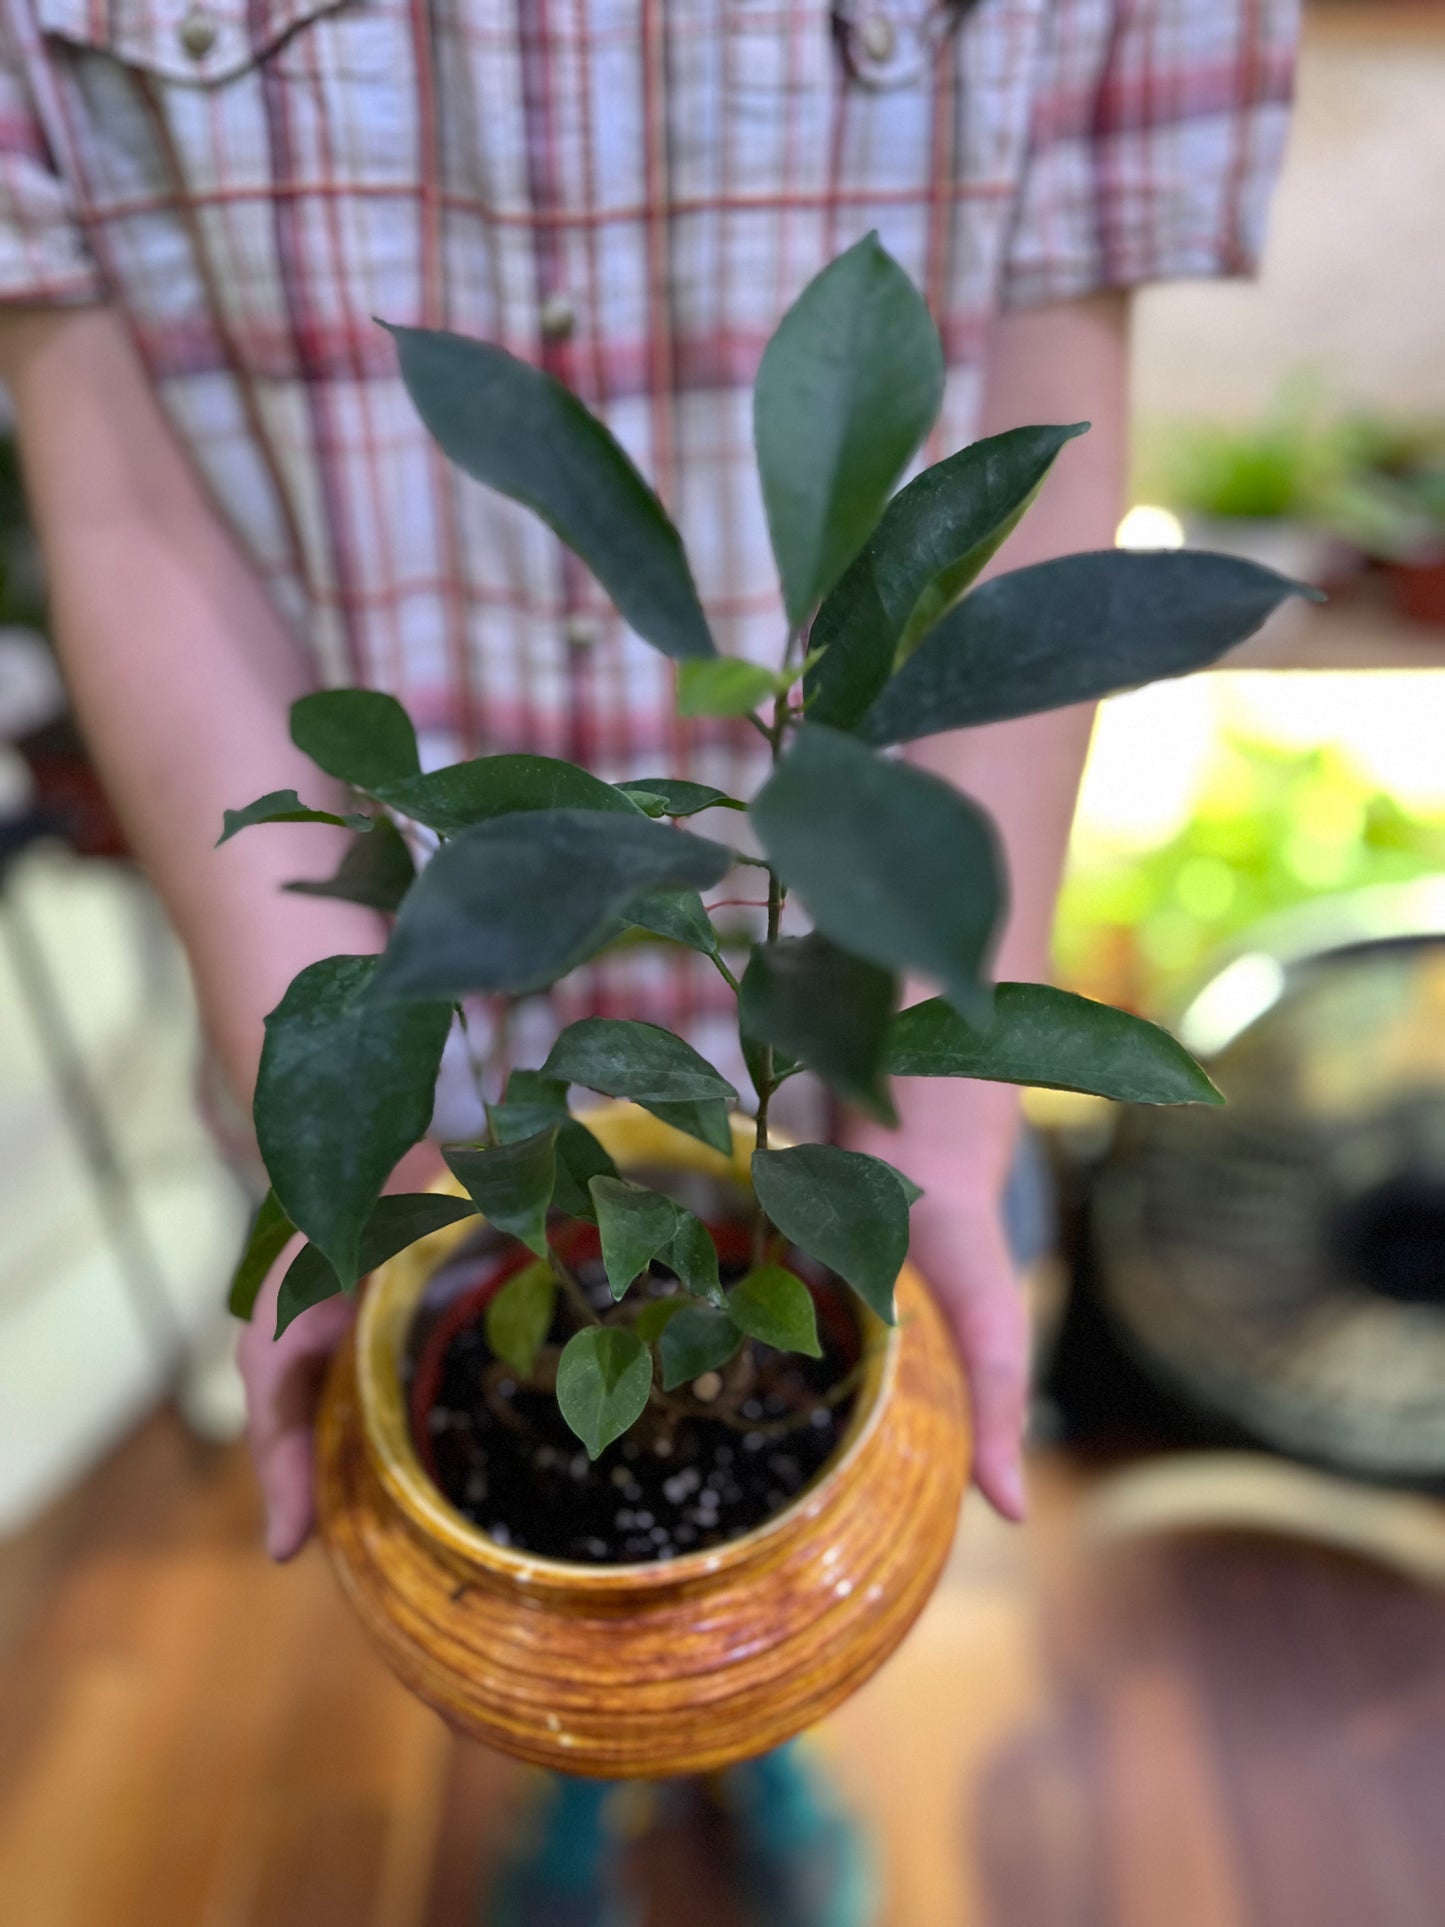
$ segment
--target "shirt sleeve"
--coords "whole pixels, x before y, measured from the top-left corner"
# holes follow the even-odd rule
[[[55,167],[24,76],[23,65],[6,8],[0,8],[0,304],[77,304],[105,299],[104,284],[83,236],[68,187]]]
[[[1272,190],[1282,162],[1293,92],[1300,0],[1050,0],[1043,11],[1028,152],[1002,272],[1001,306],[1027,307],[1157,280],[1246,275],[1258,268]]]

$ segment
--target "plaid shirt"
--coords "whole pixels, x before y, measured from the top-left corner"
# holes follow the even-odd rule
[[[431,762],[474,750],[525,747],[582,761],[611,777],[677,772],[748,791],[759,743],[744,727],[673,720],[670,667],[623,629],[595,585],[532,518],[447,468],[415,420],[377,316],[485,337],[551,369],[603,414],[679,521],[720,648],[773,658],[783,627],[751,449],[750,383],[764,344],[789,300],[831,256],[873,226],[929,298],[951,369],[934,455],[968,441],[975,421],[982,333],[992,312],[1161,278],[1244,273],[1255,263],[1291,96],[1296,0],[523,0],[0,0],[0,300],[116,302],[128,317],[164,405],[325,680],[390,688],[413,709]]]

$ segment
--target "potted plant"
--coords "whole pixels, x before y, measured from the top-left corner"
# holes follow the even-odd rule
[[[394,919],[382,956],[329,958],[301,971],[268,1021],[253,1114],[270,1182],[232,1291],[240,1315],[294,1230],[308,1238],[282,1282],[277,1324],[375,1272],[349,1349],[334,1369],[320,1431],[322,1527],[366,1622],[403,1678],[467,1730],[528,1758],[580,1772],[664,1776],[759,1752],[823,1713],[881,1662],[921,1606],[945,1556],[966,1469],[963,1389],[940,1318],[906,1262],[912,1184],[886,1161],[826,1143],[783,1144],[771,1120],[777,1090],[801,1071],[886,1122],[892,1076],[976,1076],[1159,1103],[1218,1101],[1204,1072],[1156,1026],[1046,986],[988,981],[1005,884],[993,828],[970,801],[890,751],[933,732],[1030,713],[1205,664],[1258,626],[1298,585],[1244,560],[1196,553],[1079,555],[974,584],[1079,426],[1022,428],[962,450],[891,495],[931,428],[942,396],[943,352],[920,295],[871,235],[825,268],[788,312],[762,358],[756,389],[756,450],[788,623],[772,666],[717,655],[676,530],[608,430],[557,382],[491,346],[440,333],[393,329],[409,394],[445,451],[475,477],[535,509],[591,570],[636,633],[675,661],[681,714],[738,719],[767,738],[773,771],[746,800],[667,775],[616,784],[548,757],[496,754],[425,774],[407,714],[387,695],[350,689],[305,697],[291,712],[294,741],[357,794],[354,848],[324,890],[380,907]],[[451,1182],[425,1195],[383,1196],[388,1173],[427,1129],[441,1050],[467,996],[528,997],[637,931],[702,952],[734,992],[751,1100],[683,1039],[638,1018],[590,1018],[563,1028],[543,1064],[513,1072],[477,1142],[444,1149]],[[702,898],[740,863],[766,890],[766,922],[740,955],[722,942]],[[318,815],[286,791],[229,814],[224,831]],[[678,824],[708,812],[724,828],[747,817],[750,848]],[[394,819],[434,832],[440,847],[419,871]],[[939,993],[900,1011],[905,971]],[[811,929],[785,935],[784,903],[806,913]]]

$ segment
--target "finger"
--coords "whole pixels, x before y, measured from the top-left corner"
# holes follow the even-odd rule
[[[311,1532],[314,1521],[313,1481],[314,1451],[309,1426],[292,1428],[275,1437],[255,1461],[265,1503],[265,1545],[268,1556],[279,1563],[289,1560],[303,1547]]]
[[[265,1506],[267,1551],[277,1560],[289,1559],[304,1544],[313,1524],[313,1464],[312,1429],[321,1380],[327,1362],[352,1320],[352,1301],[337,1297],[311,1309],[297,1318],[278,1341],[267,1335],[273,1328],[275,1290],[270,1282],[259,1300],[254,1321],[243,1336],[240,1363],[247,1394],[248,1438]]]
[[[947,1264],[930,1273],[942,1306],[950,1322],[969,1385],[974,1429],[974,1480],[985,1497],[1006,1518],[1019,1522],[1026,1512],[1022,1444],[1029,1378],[1029,1332],[1026,1301],[996,1216],[992,1215],[970,1227],[970,1238],[954,1242]]]

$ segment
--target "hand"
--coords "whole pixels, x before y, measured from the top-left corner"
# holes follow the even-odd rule
[[[299,1239],[288,1246],[260,1292],[252,1319],[243,1332],[237,1356],[246,1394],[248,1441],[265,1505],[265,1543],[269,1556],[280,1563],[290,1559],[303,1547],[314,1525],[314,1469],[313,1424],[322,1381],[329,1358],[347,1335],[356,1312],[354,1295],[336,1295],[295,1318],[278,1341],[274,1336],[279,1285],[299,1245]],[[385,1188],[389,1193],[425,1190],[441,1167],[436,1146],[424,1141],[405,1156]]]
[[[270,1558],[279,1562],[293,1558],[310,1535],[314,1521],[313,1478],[314,1471],[313,1422],[323,1374],[330,1357],[346,1335],[355,1316],[355,1298],[343,1294],[316,1305],[293,1320],[279,1340],[273,1337],[280,1281],[298,1246],[292,1246],[277,1264],[260,1293],[251,1322],[244,1328],[239,1347],[239,1365],[246,1393],[248,1442],[265,1506],[265,1545]]]
[[[991,1197],[958,1196],[939,1184],[913,1206],[910,1253],[950,1324],[970,1388],[974,1434],[974,1481],[987,1500],[1006,1520],[1021,1521],[1027,1511],[1022,1462],[1022,1439],[1028,1389],[1029,1339],[1027,1300],[1006,1242],[998,1203]]]

